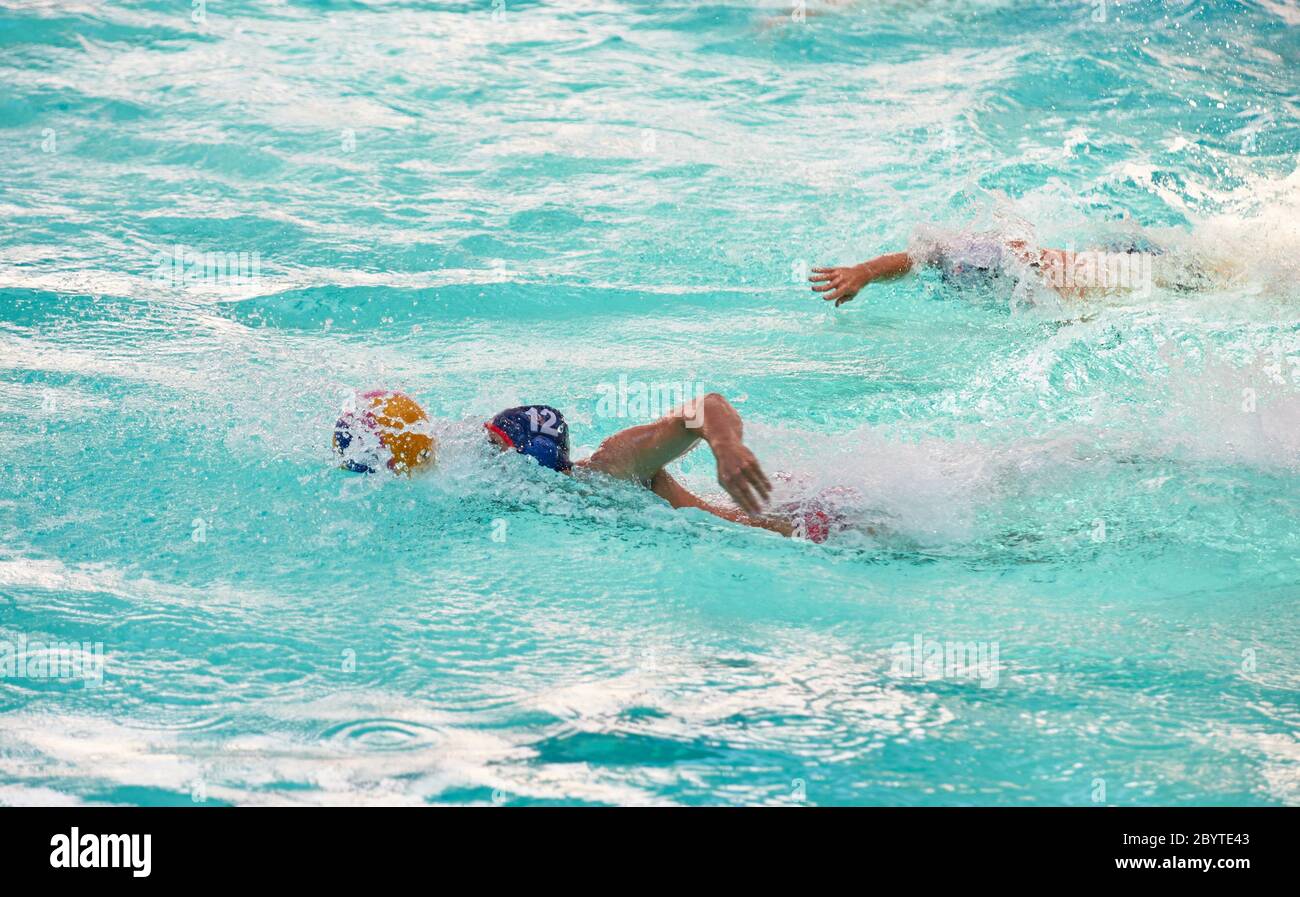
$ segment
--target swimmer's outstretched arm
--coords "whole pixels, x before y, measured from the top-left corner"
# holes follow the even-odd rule
[[[696,508],[728,521],[754,527],[767,529],[788,537],[794,534],[794,524],[789,520],[763,515],[751,516],[736,508],[726,508],[709,502],[691,492],[683,486],[665,470],[660,470],[651,480],[651,489],[674,508]]]
[[[828,302],[834,299],[836,308],[851,300],[868,284],[878,280],[892,280],[912,270],[912,257],[905,252],[892,252],[886,255],[879,255],[861,264],[840,268],[813,268],[813,274],[807,279],[813,283],[813,292],[826,294],[823,298]]]
[[[872,282],[894,279],[910,272],[915,265],[908,252],[898,252],[879,256],[855,266],[814,268],[809,280],[813,283],[812,290],[823,294],[827,301],[834,300],[836,307],[853,299],[861,290]],[[1067,285],[1059,272],[1072,270],[1077,254],[1067,250],[1049,248],[1033,250],[1022,240],[1010,240],[1005,247],[1027,265],[1043,273],[1046,280],[1067,298],[1080,298],[1083,292],[1080,288]]]
[[[770,495],[771,485],[754,455],[743,443],[743,427],[739,415],[726,399],[717,393],[711,393],[685,405],[654,423],[628,428],[607,438],[590,458],[580,464],[621,479],[650,484],[665,466],[691,450],[701,439],[708,443],[716,459],[718,482],[748,515],[757,515]]]

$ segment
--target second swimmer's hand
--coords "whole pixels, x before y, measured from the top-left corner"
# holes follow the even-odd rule
[[[814,268],[809,280],[813,283],[812,291],[826,294],[822,297],[828,301],[834,300],[836,307],[853,299],[861,289],[872,281],[868,267],[864,264],[855,266]]]
[[[747,514],[754,515],[761,513],[763,503],[768,501],[772,487],[752,451],[739,442],[710,443],[717,462],[718,482]]]

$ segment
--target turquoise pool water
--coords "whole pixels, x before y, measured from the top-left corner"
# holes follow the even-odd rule
[[[785,4],[650,2],[0,2],[0,602],[0,803],[1300,804],[1300,286],[1300,15],[1290,3],[810,3],[804,22]],[[602,401],[623,377],[630,390],[675,384],[729,395],[746,420],[748,441],[789,499],[837,485],[858,492],[851,526],[820,547],[670,509],[635,489],[579,484],[483,453],[479,422],[509,403],[547,402],[567,411],[578,456],[639,417]],[[1132,233],[1184,240],[1242,263],[1244,276],[1200,293],[1161,290],[1068,307],[958,289],[929,274],[875,286],[837,311],[797,282],[809,265],[853,262],[905,246],[916,225],[989,225],[1030,229],[1041,245],[1082,247]],[[438,472],[415,480],[336,471],[327,440],[337,409],[355,388],[403,388],[429,408],[444,442]],[[171,259],[234,252],[239,273],[177,279]],[[716,495],[707,449],[679,465],[684,482]],[[49,643],[76,643],[82,675],[51,675]]]

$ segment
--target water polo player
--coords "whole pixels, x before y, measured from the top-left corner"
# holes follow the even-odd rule
[[[723,396],[711,392],[652,423],[627,428],[605,439],[590,457],[573,463],[569,456],[569,430],[561,412],[548,405],[520,406],[503,411],[484,424],[489,440],[503,451],[512,450],[534,458],[540,465],[566,474],[590,471],[641,484],[676,508],[696,508],[729,521],[822,542],[830,532],[831,517],[817,507],[784,508],[775,513],[763,513],[773,488],[755,456],[743,443],[741,417]],[[717,505],[691,493],[666,471],[666,466],[694,448],[702,440],[708,444],[716,460],[718,482],[739,507],[734,508]]]
[[[812,268],[811,289],[839,306],[852,300],[860,291],[873,282],[896,279],[919,267],[937,268],[945,282],[960,287],[992,288],[1001,282],[1037,281],[1067,299],[1082,299],[1092,295],[1120,292],[1148,294],[1153,285],[1184,292],[1206,289],[1237,275],[1237,264],[1231,259],[1210,260],[1199,253],[1159,245],[1143,237],[1124,237],[1099,248],[1076,251],[1035,247],[1022,235],[992,231],[950,231],[924,226],[917,228],[906,251],[885,254],[853,266]]]

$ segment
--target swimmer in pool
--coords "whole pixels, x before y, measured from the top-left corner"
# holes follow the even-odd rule
[[[569,475],[596,472],[643,485],[675,508],[695,508],[729,521],[820,542],[825,540],[830,528],[830,517],[818,508],[785,508],[781,514],[764,513],[773,487],[752,451],[743,444],[741,417],[723,396],[711,392],[652,423],[627,428],[605,439],[590,457],[573,463],[569,458],[569,430],[561,413],[548,405],[521,406],[504,410],[484,424],[489,440],[502,451],[512,450],[532,457],[543,466]],[[668,473],[665,467],[697,446],[702,441],[708,444],[716,460],[718,482],[739,507],[723,507],[693,494]]]
[[[1148,240],[1123,240],[1104,248],[1079,251],[1033,247],[1027,240],[988,232],[947,232],[931,228],[919,228],[907,251],[885,254],[856,265],[814,268],[809,278],[813,289],[837,307],[851,300],[870,283],[897,279],[919,267],[937,267],[946,282],[961,286],[992,285],[1002,279],[1036,278],[1066,299],[1083,299],[1093,295],[1123,291],[1149,295],[1152,285],[1183,291],[1202,290],[1237,273],[1229,259],[1215,264],[1181,253],[1174,253]]]

